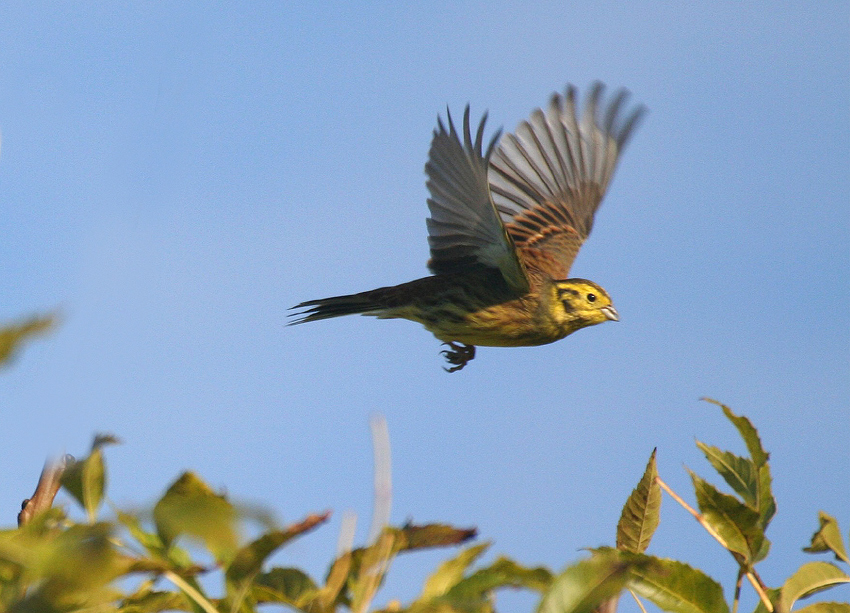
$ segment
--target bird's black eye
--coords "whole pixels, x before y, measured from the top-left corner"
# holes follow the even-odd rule
[[[592,303],[596,301],[597,297],[596,295],[592,293],[588,293],[587,296],[587,300]]]

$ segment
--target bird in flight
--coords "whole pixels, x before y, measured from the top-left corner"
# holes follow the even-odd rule
[[[583,327],[620,319],[607,291],[592,281],[568,277],[571,265],[592,228],[594,217],[613,175],[618,158],[646,108],[640,105],[627,110],[628,92],[622,89],[604,101],[604,85],[595,83],[580,110],[575,87],[568,86],[564,96],[554,93],[546,110],[538,109],[511,134],[496,133],[484,150],[483,136],[487,114],[481,119],[473,140],[467,105],[460,134],[447,112],[448,129],[438,116],[426,166],[429,215],[427,221],[431,276],[401,284],[354,294],[307,301],[293,307],[296,324],[351,314],[371,315],[380,318],[402,318],[418,322],[449,348],[443,351],[450,373],[460,370],[475,356],[475,346],[533,346],[555,342]]]

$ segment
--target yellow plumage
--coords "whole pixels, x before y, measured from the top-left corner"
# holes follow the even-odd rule
[[[298,323],[357,313],[384,318],[405,318],[420,323],[451,348],[443,352],[455,372],[473,358],[475,346],[530,346],[554,342],[581,328],[619,318],[607,292],[592,281],[567,277],[573,260],[592,227],[594,215],[612,177],[619,155],[645,109],[638,107],[622,116],[627,94],[621,89],[601,112],[602,85],[596,84],[591,90],[582,115],[578,116],[575,89],[569,86],[565,96],[554,95],[546,111],[538,110],[512,134],[494,136],[483,152],[484,115],[473,141],[467,108],[464,116],[462,141],[449,115],[448,131],[439,119],[426,168],[430,215],[428,222],[431,276],[395,286],[355,294],[303,302],[295,307]]]

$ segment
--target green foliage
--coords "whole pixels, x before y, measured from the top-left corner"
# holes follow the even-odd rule
[[[642,553],[646,550],[653,535],[660,522],[661,489],[657,482],[656,450],[653,450],[643,476],[640,481],[627,500],[618,523],[616,545],[619,550],[635,553]]]
[[[263,604],[306,613],[329,613],[345,609],[358,613],[369,611],[396,555],[423,549],[459,545],[475,537],[477,531],[438,524],[385,527],[372,543],[344,553],[332,561],[323,582],[296,568],[274,566],[271,559],[278,550],[329,520],[329,513],[315,514],[288,526],[264,525],[262,533],[246,540],[250,517],[191,471],[178,476],[145,517],[116,509],[114,520],[102,517],[108,482],[103,448],[118,441],[112,436],[97,436],[87,457],[53,468],[61,477],[61,485],[85,513],[86,522],[73,521],[64,510],[48,505],[35,505],[17,529],[0,530],[0,611],[59,613],[76,611],[138,613],[169,611],[253,613]],[[765,533],[776,511],[768,456],[752,423],[714,400],[745,442],[748,458],[698,441],[697,446],[732,492],[727,494],[694,472],[690,472],[698,511],[694,510],[659,478],[654,449],[635,489],[627,499],[616,528],[616,548],[600,548],[556,574],[543,567],[526,567],[504,556],[482,565],[489,543],[471,545],[443,563],[427,578],[419,597],[405,606],[393,601],[383,612],[434,613],[493,613],[496,609],[495,592],[506,587],[530,590],[540,595],[537,613],[576,613],[613,612],[625,590],[665,610],[680,613],[730,613],[721,584],[684,562],[646,554],[659,523],[663,488],[731,554],[730,568],[737,580],[732,610],[737,612],[741,581],[746,577],[760,595],[756,613],[771,611],[786,613],[807,596],[850,582],[846,569],[850,562],[838,522],[824,512],[805,552],[830,555],[831,560],[805,562],[777,588],[764,585],[755,568],[768,554],[770,543]],[[52,325],[50,317],[36,319],[0,330],[0,362],[8,358],[23,339]],[[820,602],[796,610],[802,613],[850,613],[850,603]],[[220,586],[215,594],[208,592],[213,584]]]
[[[13,358],[24,342],[38,335],[46,333],[54,326],[56,317],[52,315],[37,315],[22,321],[0,327],[0,366],[8,364]]]

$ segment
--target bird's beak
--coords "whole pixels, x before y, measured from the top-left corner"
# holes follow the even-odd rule
[[[609,305],[604,307],[600,309],[606,317],[608,319],[614,321],[619,321],[619,315],[613,305]]]

